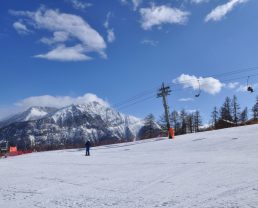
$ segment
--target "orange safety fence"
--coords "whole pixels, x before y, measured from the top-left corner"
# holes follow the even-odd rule
[[[25,150],[23,151],[10,152],[8,155],[9,156],[16,156],[26,154],[32,153],[34,151],[30,150]]]
[[[1,157],[10,156],[16,156],[24,154],[28,154],[34,152],[31,150],[26,150],[20,151],[22,150],[17,150],[17,147],[16,146],[12,146],[9,148],[9,152],[6,153],[0,152],[0,159]]]
[[[15,146],[12,147],[11,145],[9,152],[12,153],[18,152],[17,151],[17,147]]]
[[[0,153],[0,157],[7,156],[16,156],[26,154],[32,153],[34,151],[30,150],[18,151],[20,150],[16,151],[11,151],[13,152],[10,151],[9,153],[5,154],[1,153],[3,154]]]

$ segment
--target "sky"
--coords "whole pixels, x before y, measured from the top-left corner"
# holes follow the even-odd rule
[[[80,104],[94,100],[102,101],[115,108],[121,112],[143,118],[151,112],[158,118],[164,111],[161,98],[156,98],[157,92],[163,82],[171,87],[172,92],[168,97],[168,103],[171,111],[184,109],[190,112],[200,110],[205,124],[210,121],[210,114],[214,106],[220,107],[224,101],[225,97],[236,95],[242,108],[246,106],[250,109],[255,103],[258,87],[258,27],[257,23],[258,15],[258,1],[254,0],[111,0],[26,0],[2,0],[0,10],[0,120],[34,105],[44,106],[63,107],[73,104]],[[246,91],[247,81],[255,89],[254,94]],[[199,98],[194,96],[200,92]]]

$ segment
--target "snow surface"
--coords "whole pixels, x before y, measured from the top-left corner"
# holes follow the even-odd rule
[[[129,143],[104,146],[92,148],[90,157],[84,157],[84,150],[77,149],[35,153],[0,160],[0,207],[17,208],[39,207],[43,208],[74,208],[87,207],[92,208],[96,207],[137,208],[161,207],[186,208],[190,207],[207,208],[222,207],[233,208],[258,207],[258,125],[240,127],[180,136],[173,140],[159,138]]]

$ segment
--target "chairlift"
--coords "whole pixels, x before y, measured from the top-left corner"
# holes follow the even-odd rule
[[[198,85],[199,87],[198,92],[195,96],[197,99],[201,94],[201,88],[199,78],[198,81]]]
[[[254,91],[253,87],[252,86],[249,82],[250,76],[248,76],[247,83],[247,91],[251,93],[255,92]]]

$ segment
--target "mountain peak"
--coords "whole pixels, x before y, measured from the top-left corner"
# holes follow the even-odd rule
[[[0,127],[6,126],[13,123],[30,121],[37,120],[45,117],[52,114],[58,110],[58,109],[51,107],[50,107],[32,106],[28,108],[28,109],[21,113],[19,113],[5,120],[0,123]]]

